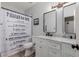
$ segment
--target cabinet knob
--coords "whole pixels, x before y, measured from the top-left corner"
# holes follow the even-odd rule
[[[76,45],[72,45],[73,50],[75,47],[78,51],[79,49],[79,45],[77,43]]]
[[[75,47],[76,49],[76,45],[72,45],[73,50]]]
[[[78,51],[79,49],[79,45],[77,43],[76,48]]]

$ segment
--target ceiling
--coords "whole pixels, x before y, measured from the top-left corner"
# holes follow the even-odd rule
[[[36,2],[1,2],[1,6],[6,8],[11,9],[16,11],[23,12],[25,10],[26,10],[36,4]]]

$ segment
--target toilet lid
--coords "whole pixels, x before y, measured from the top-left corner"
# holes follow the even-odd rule
[[[29,48],[33,47],[33,43],[32,42],[24,44],[24,48],[30,49]]]

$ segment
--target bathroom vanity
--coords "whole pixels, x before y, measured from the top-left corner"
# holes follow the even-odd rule
[[[33,36],[32,39],[33,37],[33,41],[35,44],[36,53],[36,57],[78,57],[79,55],[79,44],[77,48],[77,45],[76,40],[72,39],[65,38],[61,37],[55,37],[41,36]]]

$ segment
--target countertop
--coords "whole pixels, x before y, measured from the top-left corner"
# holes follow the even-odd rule
[[[72,39],[60,37],[55,37],[51,36],[53,37],[47,36],[32,36],[32,38],[39,38],[49,40],[47,39],[52,40],[64,43],[71,44],[76,44],[76,42],[77,44],[76,39]]]

